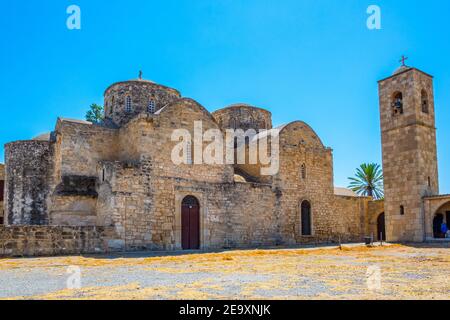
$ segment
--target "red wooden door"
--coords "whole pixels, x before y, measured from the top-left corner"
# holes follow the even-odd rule
[[[200,228],[199,205],[198,201],[195,197],[189,196],[183,200],[182,205],[182,246],[183,250],[195,250],[200,249]]]

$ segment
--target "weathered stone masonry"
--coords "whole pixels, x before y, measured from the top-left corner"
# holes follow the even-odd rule
[[[115,236],[112,228],[94,227],[68,227],[46,226],[10,226],[0,228],[0,257],[45,256],[76,254],[101,253],[102,252],[114,251],[113,240],[108,240]]]
[[[316,133],[304,122],[296,121],[278,128],[280,143],[280,171],[272,176],[261,176],[262,164],[174,164],[171,159],[172,150],[178,142],[171,140],[174,129],[184,129],[194,135],[194,122],[201,122],[203,130],[254,129],[256,133],[250,140],[260,142],[273,126],[270,111],[243,104],[238,104],[210,113],[194,100],[182,97],[177,90],[140,79],[113,84],[105,92],[105,121],[99,125],[79,120],[59,119],[53,132],[30,141],[11,142],[5,146],[6,156],[5,221],[10,229],[2,229],[4,236],[0,243],[10,249],[3,254],[17,254],[26,247],[18,243],[12,245],[13,234],[20,233],[20,239],[28,238],[38,242],[47,228],[50,235],[60,228],[72,233],[74,239],[79,239],[86,230],[108,230],[107,236],[102,232],[94,232],[95,245],[80,245],[73,242],[66,251],[47,249],[26,249],[29,254],[106,250],[182,250],[186,229],[182,203],[187,196],[195,197],[198,203],[198,235],[201,249],[251,247],[344,241],[361,241],[364,236],[379,235],[380,221],[386,208],[388,239],[416,240],[425,232],[432,234],[433,209],[445,212],[445,198],[436,197],[438,190],[433,123],[434,117],[432,86],[428,76],[409,68],[380,83],[380,98],[383,140],[383,162],[386,173],[386,205],[381,201],[373,202],[370,198],[358,197],[347,190],[342,195],[334,189],[332,150],[324,145]],[[391,98],[396,91],[403,91],[405,102],[404,118],[392,117]],[[418,114],[421,102],[421,87],[428,93],[429,113],[425,115]],[[404,202],[409,217],[397,217],[393,211]],[[405,166],[405,162],[415,162],[422,171],[418,172]],[[416,111],[407,109],[415,105]],[[203,141],[203,148],[210,143]]]
[[[379,82],[380,110],[384,175],[386,222],[386,231],[388,238],[392,241],[424,241],[426,237],[425,225],[430,223],[430,217],[425,217],[424,197],[439,195],[437,156],[433,81],[433,77],[415,68],[402,66],[390,77]]]
[[[5,156],[7,160],[6,172],[5,201],[6,220],[8,224],[17,225],[46,225],[49,221],[48,214],[49,213],[47,199],[50,192],[50,184],[53,156],[52,148],[49,141],[18,141],[5,145]]]
[[[334,241],[359,241],[365,234],[361,203],[368,200],[356,198],[350,200],[335,195],[333,185],[332,151],[324,146],[312,129],[303,122],[297,121],[280,128],[280,172],[274,176],[260,176],[261,165],[175,165],[171,160],[171,152],[176,143],[170,140],[173,130],[183,128],[193,133],[194,122],[201,121],[204,130],[233,128],[254,129],[261,134],[272,127],[270,112],[243,104],[234,105],[211,114],[194,100],[180,97],[178,91],[143,80],[113,84],[105,93],[106,119],[104,124],[96,125],[82,121],[59,119],[49,139],[17,142],[6,145],[7,175],[7,225],[99,226],[114,228],[114,245],[129,250],[145,249],[162,250],[182,249],[182,200],[189,195],[196,197],[200,204],[200,244],[203,249],[216,248],[249,247]],[[302,234],[301,204],[306,201],[311,205],[311,234]]]
[[[4,202],[3,204],[4,196],[4,192],[5,174],[5,168],[3,164],[0,164],[0,225],[3,225],[4,219]]]

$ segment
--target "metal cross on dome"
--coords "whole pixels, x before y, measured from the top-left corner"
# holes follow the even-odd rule
[[[402,57],[400,61],[402,64],[402,66],[406,66],[405,61],[408,60],[408,57],[405,57],[403,54]]]

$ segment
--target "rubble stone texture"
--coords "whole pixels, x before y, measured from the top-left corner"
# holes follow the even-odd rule
[[[333,153],[306,122],[296,121],[279,127],[280,151],[280,171],[272,176],[262,176],[260,170],[264,164],[200,164],[202,150],[193,147],[193,164],[174,164],[171,158],[172,150],[180,142],[171,140],[175,129],[186,129],[194,138],[194,122],[202,122],[202,130],[255,129],[257,134],[252,141],[260,141],[267,131],[273,128],[270,111],[240,103],[211,113],[194,100],[182,97],[178,91],[146,80],[139,79],[112,84],[105,92],[105,120],[102,124],[59,118],[54,131],[30,141],[16,141],[6,145],[5,227],[1,229],[0,247],[4,254],[19,254],[21,250],[31,255],[45,253],[55,254],[75,251],[110,250],[178,250],[182,248],[182,200],[188,196],[196,197],[200,205],[200,243],[202,249],[229,248],[245,248],[282,245],[314,244],[329,242],[362,241],[364,236],[377,235],[377,218],[386,212],[387,241],[420,241],[433,236],[432,226],[435,213],[443,208],[450,199],[438,195],[438,183],[432,78],[418,69],[404,67],[391,77],[379,82],[383,159],[386,201],[378,201],[335,190],[333,180]],[[103,232],[89,231],[95,244],[71,243],[66,251],[60,248],[51,251],[46,241],[42,246],[37,231],[47,241],[52,233],[56,242],[63,239],[59,227],[72,234],[71,239],[81,239],[86,230],[100,230],[94,228],[108,228],[107,237]],[[310,205],[311,234],[302,234],[302,218],[301,205],[307,201]],[[398,112],[395,100],[402,93],[402,112]],[[25,238],[34,243],[33,249],[20,243]],[[203,149],[211,143],[203,141]]]
[[[391,77],[379,82],[380,108],[383,158],[387,238],[392,241],[423,241],[425,237],[425,217],[423,197],[439,194],[436,141],[434,98],[432,77],[414,68],[404,67]],[[396,112],[395,100],[400,92],[402,99],[402,112]],[[426,113],[423,107],[424,102],[426,106]]]
[[[5,168],[4,164],[0,164],[0,225],[2,225],[4,220],[4,191],[5,173]]]

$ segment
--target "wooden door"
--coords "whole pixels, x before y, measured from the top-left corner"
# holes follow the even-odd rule
[[[189,196],[183,200],[182,205],[182,246],[183,250],[196,250],[200,249],[200,209],[198,200],[195,197]]]

